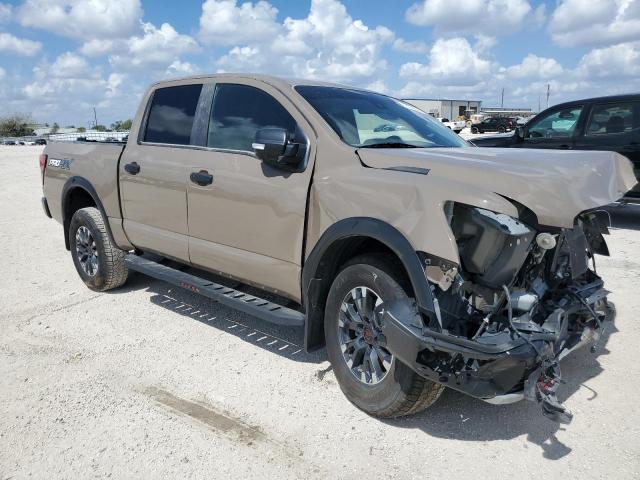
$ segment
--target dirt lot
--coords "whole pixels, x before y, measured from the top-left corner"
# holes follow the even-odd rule
[[[0,478],[269,478],[354,478],[521,478],[640,478],[640,364],[638,360],[640,295],[640,209],[614,209],[614,223],[626,228],[613,230],[608,242],[614,256],[599,259],[599,266],[619,312],[615,324],[609,326],[607,342],[598,357],[584,350],[562,361],[566,383],[560,396],[576,415],[572,425],[561,428],[540,416],[538,405],[528,402],[496,407],[448,390],[429,411],[409,418],[385,421],[370,418],[353,407],[341,393],[323,352],[308,356],[301,348],[302,331],[276,328],[192,294],[139,275],[132,276],[126,287],[104,294],[88,291],[79,279],[63,242],[61,226],[43,215],[37,158],[40,147],[0,147],[0,379]]]

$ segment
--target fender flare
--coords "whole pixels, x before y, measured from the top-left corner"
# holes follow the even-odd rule
[[[418,254],[411,244],[401,232],[391,225],[378,219],[367,217],[353,217],[338,221],[326,230],[316,244],[304,264],[302,272],[302,289],[306,316],[304,337],[306,350],[310,351],[322,346],[324,323],[324,300],[333,279],[322,278],[321,271],[327,260],[326,254],[336,242],[357,236],[371,238],[387,246],[400,260],[408,276],[414,292],[416,303],[420,312],[433,320],[437,319],[431,288],[425,275],[423,265]]]
[[[71,176],[65,183],[62,189],[61,198],[61,205],[65,243],[66,249],[70,250],[69,236],[68,234],[71,218],[66,215],[68,199],[72,190],[79,189],[84,190],[93,200],[104,219],[107,233],[112,243],[115,244],[110,226],[109,221],[101,201],[95,189],[89,180],[80,176]]]

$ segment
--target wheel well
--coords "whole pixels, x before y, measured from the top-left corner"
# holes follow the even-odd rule
[[[70,190],[67,194],[64,202],[63,221],[65,244],[68,251],[70,248],[68,233],[71,219],[77,210],[88,207],[96,207],[97,205],[92,196],[84,189],[80,187],[77,187]]]
[[[307,316],[308,328],[307,349],[311,350],[323,346],[325,342],[324,335],[324,311],[329,291],[334,279],[341,269],[350,259],[363,254],[375,254],[387,257],[396,268],[394,274],[399,275],[398,282],[406,289],[409,296],[414,295],[410,280],[402,262],[393,250],[384,243],[370,237],[362,236],[351,236],[334,241],[324,252],[309,288],[307,306]]]

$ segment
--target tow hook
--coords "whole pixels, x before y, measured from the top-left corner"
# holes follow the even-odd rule
[[[560,368],[558,361],[554,359],[552,360],[544,360],[539,368],[534,371],[528,378],[525,383],[524,394],[527,399],[537,401],[541,406],[543,415],[556,423],[567,424],[572,423],[573,415],[557,398],[557,389],[562,382]]]

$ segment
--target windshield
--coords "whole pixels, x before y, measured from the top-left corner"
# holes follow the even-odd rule
[[[441,123],[415,107],[387,96],[370,92],[333,87],[315,86],[295,86],[296,90],[324,119],[346,144],[361,148],[404,148],[463,147],[468,145],[464,140]]]

